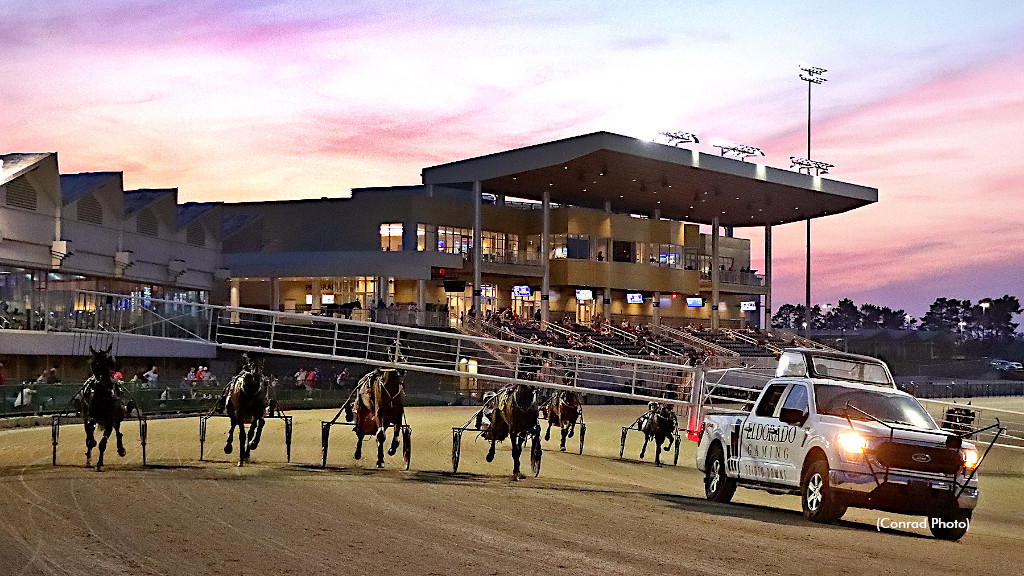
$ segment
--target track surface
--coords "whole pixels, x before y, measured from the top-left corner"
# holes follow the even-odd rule
[[[982,500],[968,535],[957,544],[932,540],[924,530],[877,532],[879,513],[852,509],[838,526],[813,525],[801,519],[798,498],[740,490],[734,504],[718,505],[704,501],[701,475],[692,466],[693,443],[684,441],[679,467],[654,467],[649,447],[647,463],[618,459],[619,427],[633,421],[641,406],[588,407],[585,455],[545,450],[540,477],[516,482],[510,480],[511,458],[506,446],[491,464],[485,463],[486,442],[464,435],[459,475],[450,475],[451,427],[469,419],[472,408],[413,408],[407,414],[413,430],[413,470],[401,471],[399,457],[390,457],[384,470],[372,470],[375,445],[365,445],[363,461],[353,461],[354,434],[336,427],[327,469],[320,469],[320,422],[334,411],[296,412],[292,464],[285,463],[281,422],[269,421],[254,464],[240,469],[222,452],[228,420],[210,420],[206,462],[198,462],[197,418],[150,422],[149,468],[141,468],[136,424],[126,423],[127,458],[110,455],[104,473],[83,468],[84,435],[79,425],[62,430],[58,467],[51,466],[49,428],[0,432],[0,575],[71,574],[373,574],[377,575],[616,574],[1019,574],[1024,561],[1024,482],[1017,476],[984,476]],[[626,459],[636,459],[643,436],[629,436]]]

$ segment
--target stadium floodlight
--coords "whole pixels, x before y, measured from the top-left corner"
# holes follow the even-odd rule
[[[812,169],[814,171],[814,175],[820,175],[829,173],[829,170],[835,166],[825,162],[798,157],[790,156],[791,168],[798,167],[798,172],[802,173],[806,170],[806,174],[811,174]]]
[[[801,71],[800,78],[805,81],[820,84],[828,80],[822,76],[827,70],[823,68],[810,66],[802,63],[799,67]]]
[[[665,137],[669,144],[676,146],[687,143],[699,143],[699,140],[696,135],[688,132],[660,132],[659,135]]]
[[[759,148],[750,145],[734,144],[715,144],[712,146],[719,148],[722,156],[729,154],[736,157],[742,161],[746,161],[746,158],[759,155],[764,156],[764,152]]]

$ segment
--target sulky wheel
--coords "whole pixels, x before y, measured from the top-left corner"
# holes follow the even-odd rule
[[[579,454],[583,454],[584,443],[586,431],[586,424],[581,422],[579,433]]]
[[[411,427],[405,426],[402,431],[402,455],[405,462],[405,468],[407,471],[410,467],[411,459]]]
[[[542,449],[540,437],[539,433],[532,436],[531,451],[531,469],[535,477],[539,475],[541,465]]]
[[[461,439],[462,431],[458,429],[454,429],[453,432],[452,459],[452,463],[453,473],[457,473],[459,463],[461,447]]]
[[[678,461],[681,442],[681,436],[678,434],[676,434],[674,442],[675,442],[674,451],[674,459],[673,464],[674,466],[678,465]]]
[[[625,444],[628,428],[623,426],[622,430],[620,444],[620,459],[623,458]]]

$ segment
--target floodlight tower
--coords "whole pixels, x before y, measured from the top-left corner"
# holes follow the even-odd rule
[[[801,64],[799,67],[801,71],[799,78],[807,83],[808,88],[807,97],[808,108],[807,121],[807,160],[811,160],[811,88],[813,84],[821,84],[828,80],[823,75],[827,70],[822,68]],[[806,222],[806,288],[805,311],[805,336],[811,325],[811,219],[809,216]]]

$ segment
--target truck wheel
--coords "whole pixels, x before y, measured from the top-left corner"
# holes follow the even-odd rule
[[[846,507],[829,484],[829,470],[826,460],[816,460],[811,462],[804,473],[801,487],[803,515],[812,522],[829,523],[836,521],[846,512]]]
[[[707,499],[715,502],[726,503],[732,499],[737,486],[736,480],[727,476],[726,471],[726,464],[724,454],[720,445],[716,443],[710,448],[705,465],[705,490]]]
[[[962,511],[956,513],[933,517],[929,517],[929,527],[933,536],[937,539],[952,541],[956,541],[963,537],[968,530],[969,522],[972,515],[972,510]]]

